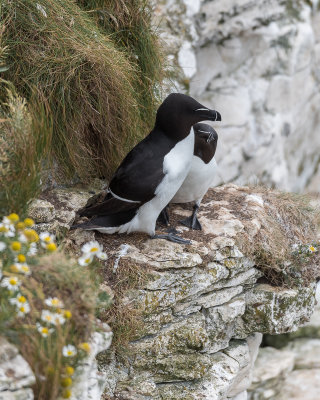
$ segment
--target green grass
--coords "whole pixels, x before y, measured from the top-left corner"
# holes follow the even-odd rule
[[[77,177],[85,182],[92,177],[109,177],[121,159],[134,144],[147,134],[154,121],[155,110],[158,102],[164,66],[156,35],[151,28],[150,13],[146,2],[141,0],[127,2],[99,1],[42,0],[40,9],[33,0],[18,0],[14,2],[2,2],[1,11],[4,29],[3,42],[7,49],[5,79],[13,83],[19,95],[30,101],[34,93],[52,119],[53,129],[52,154],[64,177]],[[101,14],[105,16],[99,23]]]

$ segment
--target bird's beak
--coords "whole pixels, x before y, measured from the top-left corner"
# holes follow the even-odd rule
[[[215,140],[214,133],[215,132],[210,132],[209,137],[208,135],[207,143],[208,143]]]
[[[200,108],[195,110],[198,116],[204,119],[203,120],[217,121],[221,121],[221,115],[218,111],[205,108]]]

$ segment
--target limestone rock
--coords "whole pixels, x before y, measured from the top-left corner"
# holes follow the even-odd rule
[[[55,189],[45,192],[42,196],[46,198],[33,200],[28,209],[28,215],[36,221],[35,229],[39,232],[48,231],[57,235],[65,236],[75,218],[77,210],[84,206],[93,193],[91,189],[85,190],[74,188],[70,188],[66,189]]]
[[[320,368],[320,339],[309,339],[299,338],[291,341],[288,344],[282,351],[282,352],[286,351],[290,351],[294,356],[295,369],[309,369]]]
[[[296,330],[302,323],[306,322],[311,315],[314,308],[315,300],[314,294],[315,292],[315,285],[311,285],[311,287],[305,290],[293,289],[282,289],[264,284],[255,286],[257,287],[247,292],[246,303],[246,311],[238,325],[237,332],[240,337],[246,336],[248,333],[256,331],[267,333],[277,334],[289,331]]]
[[[279,379],[281,375],[284,376],[288,372],[292,371],[294,366],[294,356],[293,352],[289,351],[282,351],[275,349],[271,347],[265,347],[260,349],[258,357],[256,361],[255,366],[253,373],[253,379],[252,383],[253,387],[259,383]]]
[[[37,199],[32,202],[29,207],[28,212],[29,217],[33,219],[37,223],[47,223],[51,222],[54,218],[54,208],[53,204],[48,201],[44,200]]]
[[[320,102],[319,88],[320,84],[320,35],[319,28],[320,14],[317,0],[310,2],[267,0],[209,0],[203,1],[162,0],[155,3],[155,23],[159,28],[169,54],[169,62],[180,68],[181,73],[176,86],[205,104],[219,110],[222,115],[222,123],[218,126],[222,136],[216,156],[222,176],[217,178],[216,183],[234,181],[242,183],[260,181],[288,190],[301,191],[306,188],[313,192],[319,190],[319,158],[320,136],[315,133],[319,131],[319,121],[316,117]]]
[[[106,373],[98,369],[98,364],[96,358],[97,354],[108,349],[110,347],[112,339],[112,332],[107,324],[104,324],[100,327],[101,331],[94,332],[90,340],[90,347],[91,349],[89,354],[76,369],[74,379],[74,383],[72,389],[72,400],[99,400],[106,386]]]
[[[33,392],[32,389],[19,389],[21,390],[10,391],[6,391],[0,392],[0,400],[33,400],[34,398]]]
[[[311,316],[315,303],[315,285],[293,287],[289,289],[256,282],[263,276],[250,252],[246,256],[239,237],[253,243],[263,226],[264,235],[270,227],[266,215],[275,215],[274,220],[279,223],[278,210],[266,193],[229,184],[208,192],[199,212],[199,218],[204,218],[216,227],[220,224],[238,229],[206,229],[199,233],[185,229],[181,235],[191,239],[191,246],[186,246],[161,240],[152,240],[138,236],[139,240],[129,236],[118,236],[97,235],[98,241],[112,250],[104,268],[109,280],[105,285],[112,286],[114,280],[129,268],[144,276],[140,282],[123,293],[117,300],[117,286],[113,288],[116,301],[123,307],[132,307],[140,313],[139,332],[129,343],[123,360],[117,358],[112,349],[101,358],[99,369],[106,374],[105,396],[131,400],[192,399],[222,400],[245,397],[252,380],[253,364],[257,355],[262,333],[279,333],[295,330]],[[275,378],[262,378],[254,391],[250,390],[247,396],[259,396],[272,389],[267,382],[276,382]],[[171,212],[187,215],[191,212],[182,206],[171,206]],[[114,264],[122,248],[126,248],[114,269]],[[291,367],[282,368],[287,372],[292,368],[294,356],[290,351]],[[73,231],[69,240],[77,241],[77,235]],[[86,238],[81,238],[77,242],[79,247]]]
[[[0,393],[4,391],[15,391],[32,386],[35,382],[35,378],[31,369],[25,360],[18,354],[18,350],[5,339],[1,337],[0,340]],[[21,391],[21,395],[24,393],[29,396],[28,391]]]
[[[251,386],[248,393],[248,399],[253,400],[278,399],[278,394],[283,384],[283,379],[294,369],[294,354],[289,351],[280,351],[271,347],[266,347],[259,350],[259,354],[253,369],[253,377]]]
[[[296,370],[291,372],[284,381],[278,395],[277,399],[282,400],[318,400],[319,396],[320,386],[320,369],[311,369],[309,370]]]

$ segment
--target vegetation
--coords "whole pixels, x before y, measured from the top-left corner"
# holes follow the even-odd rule
[[[320,224],[320,213],[310,205],[310,198],[306,195],[287,193],[262,187],[240,188],[238,198],[233,199],[233,204],[241,204],[243,192],[263,195],[264,208],[257,207],[255,211],[257,220],[263,222],[258,232],[254,237],[254,241],[249,239],[247,231],[252,228],[245,212],[236,206],[234,212],[239,215],[245,226],[245,232],[238,234],[238,243],[243,253],[253,258],[269,282],[276,285],[289,287],[306,284],[318,279],[320,275],[319,266],[320,252],[317,251],[318,245],[317,235]]]
[[[86,265],[92,265],[94,255],[103,260],[107,256],[96,242],[85,244],[82,249],[83,254],[78,261],[67,257],[57,249],[53,236],[47,232],[38,235],[32,228],[33,222],[29,217],[22,223],[17,214],[11,214],[0,222],[0,303],[1,307],[0,320],[0,334],[8,337],[9,340],[17,345],[22,355],[30,365],[36,377],[36,383],[34,387],[35,398],[39,400],[54,400],[60,395],[64,398],[70,398],[72,391],[72,376],[80,360],[90,351],[89,338],[95,326],[95,314],[97,306],[106,307],[107,300],[102,304],[98,294],[98,280]]]
[[[10,110],[10,103],[19,103],[24,115],[22,120],[28,134],[36,138],[29,142],[27,151],[34,156],[27,169],[39,172],[43,159],[49,160],[54,180],[78,179],[84,182],[93,177],[108,178],[124,155],[135,143],[146,135],[154,122],[154,117],[160,95],[161,82],[164,76],[164,64],[157,37],[151,26],[150,10],[146,0],[117,1],[105,0],[88,1],[44,0],[38,3],[31,0],[6,1],[1,0],[1,15],[0,70],[3,79],[10,83],[11,96],[8,92],[8,85],[3,82],[0,91],[0,103],[2,108],[0,137],[4,140],[9,129],[11,136],[16,135],[16,114]],[[0,201],[0,209],[20,211],[32,194],[31,188],[39,185],[32,184],[23,206],[17,200],[15,205],[10,203],[16,188],[7,187],[5,198]],[[15,155],[27,150],[17,142],[15,152],[9,155],[13,170],[18,169],[18,161],[14,160]],[[30,173],[31,180],[39,182],[37,174]],[[42,143],[40,147],[38,140],[40,130]],[[6,182],[1,182],[1,188],[6,186]],[[7,120],[5,127],[2,120]]]
[[[0,109],[0,213],[12,212],[16,210],[20,213],[25,213],[28,202],[40,191],[41,172],[49,153],[49,148],[52,136],[52,127],[50,119],[46,114],[45,109],[40,105],[36,99],[31,100],[28,107],[25,100],[18,96],[11,84],[1,82],[6,88],[6,102]]]

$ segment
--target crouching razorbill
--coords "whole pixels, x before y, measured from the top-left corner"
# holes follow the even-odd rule
[[[91,217],[90,221],[71,227],[97,231],[110,234],[117,233],[144,232],[155,238],[163,238],[173,241],[184,243],[187,241],[172,234],[155,235],[155,229],[156,221],[161,211],[171,200],[178,190],[188,174],[190,168],[194,150],[194,135],[192,126],[198,122],[206,120],[221,121],[221,116],[217,111],[209,109],[198,102],[191,97],[183,94],[173,93],[168,96],[160,106],[157,112],[155,125],[150,134],[133,148],[124,159],[116,171],[102,200],[92,203],[78,211],[79,216]]]
[[[218,134],[209,124],[198,123],[193,126],[195,137],[194,153],[190,170],[181,186],[171,201],[171,203],[180,203],[195,202],[192,216],[180,222],[184,225],[197,230],[201,230],[201,225],[197,217],[197,213],[204,195],[212,184],[216,174],[217,166],[214,156],[217,148]],[[160,221],[168,225],[169,219],[166,207],[162,212],[159,218]]]

